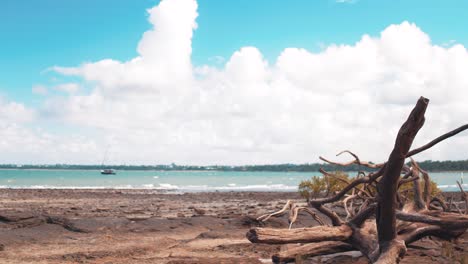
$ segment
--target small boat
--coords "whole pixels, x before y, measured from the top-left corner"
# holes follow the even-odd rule
[[[113,169],[109,169],[111,168],[107,169],[103,169],[99,172],[102,174],[105,175],[115,175],[116,173],[117,172]],[[109,149],[109,147],[108,145],[104,154],[103,161],[102,159],[101,167],[104,167],[104,162],[106,161]]]
[[[101,174],[108,175],[112,175],[116,174],[115,170],[111,169],[103,169],[102,171],[101,169]]]

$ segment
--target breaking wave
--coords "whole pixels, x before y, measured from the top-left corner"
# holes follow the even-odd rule
[[[180,186],[167,183],[161,183],[159,184],[153,184],[131,185],[107,186],[62,186],[42,185],[20,186],[0,186],[0,188],[23,189],[149,189],[170,191],[191,192],[204,192],[227,191],[279,191],[277,192],[285,191],[283,192],[296,191],[298,186],[290,186],[282,184],[251,185],[238,186],[235,184],[229,184],[225,186],[192,185]]]

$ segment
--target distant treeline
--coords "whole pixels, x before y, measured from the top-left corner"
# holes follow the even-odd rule
[[[107,168],[111,168],[117,170],[161,170],[166,171],[185,170],[208,171],[212,170],[221,171],[251,171],[298,172],[316,172],[321,168],[328,171],[361,171],[359,170],[369,171],[370,169],[357,165],[353,165],[345,167],[320,163],[311,163],[309,164],[284,164],[262,165],[228,166],[221,165],[207,166],[178,165],[174,164],[168,165],[90,165],[70,165],[66,164],[44,165],[34,165],[0,164],[0,169],[50,169],[83,170],[99,170]],[[429,171],[468,171],[468,160],[456,161],[429,161],[418,162],[422,168]]]

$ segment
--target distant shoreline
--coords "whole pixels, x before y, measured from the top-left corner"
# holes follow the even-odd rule
[[[283,195],[286,194],[298,194],[298,191],[288,190],[281,191],[279,190],[229,190],[203,191],[192,191],[174,190],[166,189],[144,188],[113,188],[105,187],[101,188],[77,187],[72,187],[68,188],[60,187],[28,188],[24,188],[0,187],[0,190],[15,191],[36,191],[40,192],[45,191],[61,191],[65,192],[69,191],[78,192],[85,192],[108,193],[108,192],[115,193],[135,193],[154,194],[177,195],[182,195],[191,194],[195,195],[210,194],[226,194],[233,193],[256,194],[269,194],[274,193]],[[460,191],[446,190],[445,192],[442,188],[441,193],[446,195],[450,194],[454,194],[461,193]]]
[[[56,170],[94,170],[111,169],[123,171],[125,170],[132,171],[222,171],[241,171],[252,172],[256,171],[275,172],[318,172],[320,168],[329,171],[342,171],[346,172],[367,171],[374,171],[375,169],[368,168],[364,166],[353,164],[345,167],[326,163],[311,163],[295,164],[291,163],[275,164],[239,165],[179,165],[171,162],[171,164],[147,165],[101,164],[90,164],[86,165],[78,164],[0,164],[0,169],[17,169]],[[418,162],[419,166],[427,171],[436,172],[468,172],[468,160],[455,160],[437,161],[427,160]]]
[[[81,193],[85,192],[94,193],[101,193],[134,194],[150,194],[173,195],[210,195],[219,194],[217,195],[230,194],[240,193],[247,194],[263,194],[261,195],[277,194],[281,196],[284,196],[289,194],[294,196],[299,195],[299,192],[290,190],[282,191],[277,191],[267,190],[263,191],[251,190],[229,191],[211,191],[189,192],[180,192],[168,190],[156,189],[134,188],[66,188],[6,188],[0,187],[0,190],[6,190],[9,192],[40,192],[44,191],[49,192],[66,192]],[[446,191],[440,190],[444,195],[453,194],[459,194],[461,191]]]
[[[220,169],[190,170],[179,169],[181,170],[170,169],[166,170],[160,169],[113,169],[119,171],[143,171],[166,172],[278,172],[295,173],[299,173],[318,172],[318,171],[310,171],[288,170],[283,171],[275,170],[224,170]],[[19,167],[17,168],[0,168],[0,171],[5,170],[5,171],[14,170],[31,170],[52,171],[99,171],[104,168],[42,168],[25,168]],[[428,172],[445,173],[443,172],[458,173],[456,172],[463,173],[468,173],[468,169],[464,170],[428,170]],[[331,170],[334,171],[353,172],[357,172],[357,170]],[[113,168],[115,167],[109,166],[108,168]]]

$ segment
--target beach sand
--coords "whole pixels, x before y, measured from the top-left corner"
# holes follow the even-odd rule
[[[264,213],[280,209],[288,199],[301,200],[297,193],[266,192],[224,192],[202,193],[170,194],[149,190],[91,190],[1,189],[0,196],[0,263],[199,263],[271,263],[271,255],[280,250],[281,246],[252,244],[245,237],[248,228],[260,225],[254,218]],[[468,250],[468,237],[466,232],[463,237],[454,243],[449,243],[426,238],[410,247],[402,263],[456,263],[454,259],[462,259]],[[367,263],[364,258],[353,255],[334,258],[315,258],[302,263]],[[287,217],[273,218],[264,225],[270,227],[287,228]],[[311,226],[317,224],[306,215],[300,215],[296,227]]]

